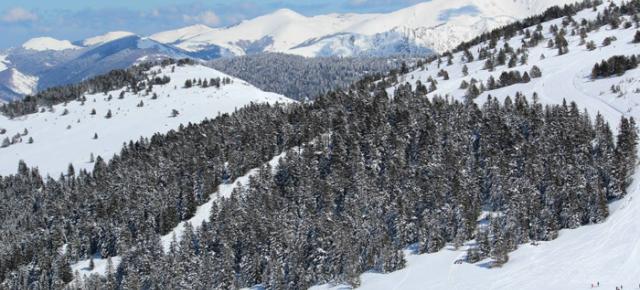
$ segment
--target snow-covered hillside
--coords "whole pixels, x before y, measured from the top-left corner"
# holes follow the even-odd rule
[[[108,159],[120,151],[124,142],[150,136],[157,132],[165,132],[178,128],[179,124],[183,124],[199,122],[206,118],[214,118],[220,113],[228,113],[252,102],[286,103],[291,101],[280,95],[264,92],[241,80],[232,78],[232,84],[223,85],[220,89],[214,87],[202,88],[195,85],[191,88],[184,88],[186,79],[199,79],[226,78],[226,75],[210,68],[197,66],[175,66],[175,72],[171,72],[171,67],[153,67],[150,72],[161,70],[160,77],[165,75],[171,78],[170,83],[163,85],[155,85],[152,94],[125,92],[121,100],[120,95],[123,89],[112,91],[106,94],[101,93],[86,95],[86,102],[75,101],[54,106],[41,112],[12,119],[0,115],[0,127],[8,130],[0,139],[9,138],[19,135],[19,142],[4,148],[0,148],[0,175],[15,174],[19,160],[24,160],[28,165],[40,168],[41,174],[56,176],[65,171],[70,162],[76,169],[83,168],[90,169],[94,166],[90,161],[91,154]],[[105,118],[110,110],[112,114],[111,118]],[[152,99],[153,93],[157,94],[157,99]],[[173,110],[178,112],[174,117]],[[33,143],[28,143],[32,137]]]
[[[43,51],[52,50],[57,51],[71,49],[76,49],[80,48],[74,45],[70,41],[66,40],[59,40],[54,38],[48,37],[37,37],[39,38],[34,38],[27,41],[21,46],[25,49],[37,51]]]
[[[527,0],[509,1],[487,0],[435,0],[422,3],[387,14],[331,14],[308,17],[288,9],[281,9],[269,14],[245,21],[232,27],[215,29],[200,25],[155,34],[150,37],[160,42],[173,44],[188,51],[198,51],[207,49],[212,45],[222,47],[237,55],[258,51],[290,53],[309,57],[332,55],[349,56],[354,55],[406,53],[419,52],[430,49],[441,52],[452,48],[461,41],[467,40],[483,32],[542,11],[551,6],[572,3],[573,0],[552,1],[548,0],[533,1]],[[407,47],[415,47],[423,49],[408,50]]]
[[[105,34],[85,39],[82,43],[83,46],[88,46],[86,47],[100,45],[118,39],[125,37],[134,35],[133,33],[125,31],[115,31],[113,32],[109,32]]]
[[[488,269],[486,260],[473,264],[455,262],[466,257],[466,246],[456,250],[452,246],[433,254],[415,255],[407,251],[407,268],[389,274],[366,273],[361,276],[362,284],[359,289],[589,289],[598,281],[603,289],[612,289],[623,284],[624,289],[637,289],[640,285],[640,173],[636,173],[627,197],[610,204],[610,216],[604,223],[561,231],[557,239],[535,245],[522,245],[509,255],[509,262],[500,268]],[[497,66],[493,72],[484,69],[485,61],[477,61],[477,50],[487,43],[468,49],[476,55],[476,60],[467,64],[469,76],[463,76],[462,52],[454,54],[452,65],[447,65],[446,57],[439,68],[436,62],[401,77],[400,81],[415,84],[418,80],[429,86],[428,77],[437,80],[437,90],[431,94],[449,95],[461,101],[468,91],[460,88],[462,81],[471,82],[472,78],[485,83],[490,76],[499,79],[501,72],[517,70],[521,72],[529,71],[534,65],[542,69],[542,77],[533,79],[528,83],[522,83],[484,92],[475,100],[481,104],[490,95],[502,100],[520,91],[530,98],[536,92],[541,103],[561,104],[564,99],[575,102],[594,116],[599,113],[608,121],[615,130],[621,116],[640,118],[640,69],[629,70],[624,75],[592,80],[591,73],[595,63],[615,55],[630,55],[640,53],[640,44],[632,42],[637,30],[636,26],[613,29],[608,25],[597,31],[589,33],[586,42],[593,41],[597,46],[593,51],[580,44],[580,36],[568,34],[569,52],[558,56],[558,49],[547,47],[550,25],[562,26],[561,19],[543,24],[545,40],[534,48],[529,48],[527,65],[518,64],[514,67]],[[579,22],[583,19],[594,19],[598,13],[584,10],[573,18]],[[508,41],[511,47],[520,49],[524,35],[519,35]],[[350,289],[346,286],[321,285],[316,289]],[[449,81],[436,75],[442,68],[449,73]],[[617,38],[609,45],[604,47],[603,42],[608,36]],[[498,41],[497,49],[504,47],[504,41]],[[602,13],[603,5],[598,8]]]
[[[0,71],[2,71],[8,68],[9,61],[5,58],[7,58],[7,55],[1,55],[0,53]]]

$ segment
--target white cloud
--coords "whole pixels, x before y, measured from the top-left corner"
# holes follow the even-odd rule
[[[351,5],[355,6],[359,6],[364,4],[368,1],[366,0],[351,0]]]
[[[20,7],[16,7],[11,9],[10,9],[3,14],[1,19],[5,22],[21,22],[34,21],[38,19],[38,16],[30,11]]]
[[[198,15],[194,16],[187,15],[183,15],[183,20],[186,22],[194,22],[201,23],[207,25],[214,26],[219,25],[221,21],[219,16],[214,12],[209,10],[202,13]]]

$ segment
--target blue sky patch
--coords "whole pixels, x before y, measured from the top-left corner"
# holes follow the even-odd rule
[[[472,5],[469,5],[458,8],[450,9],[441,12],[437,19],[441,21],[446,21],[450,19],[451,18],[462,15],[478,15],[480,12],[478,8],[476,6]]]

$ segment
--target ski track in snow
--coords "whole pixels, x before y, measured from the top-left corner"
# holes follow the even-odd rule
[[[361,276],[361,285],[358,289],[368,290],[407,289],[502,289],[539,290],[591,289],[591,284],[600,282],[600,289],[612,289],[623,284],[624,289],[638,289],[640,285],[640,169],[638,169],[627,196],[610,204],[610,215],[603,223],[560,231],[558,239],[540,243],[536,246],[530,244],[520,245],[518,249],[510,254],[510,259],[502,268],[490,269],[482,266],[490,260],[481,261],[475,264],[453,264],[456,260],[463,256],[468,245],[456,251],[451,245],[436,253],[416,255],[406,251],[407,267],[391,273],[366,273]],[[584,46],[579,46],[579,36],[567,36],[570,46],[570,53],[558,57],[556,50],[546,48],[546,39],[537,46],[529,50],[529,63],[511,68],[499,65],[493,73],[483,69],[484,61],[477,61],[469,64],[469,77],[463,77],[459,53],[454,55],[454,64],[447,67],[446,60],[441,67],[449,72],[451,80],[445,81],[435,76],[438,70],[436,62],[429,66],[427,71],[415,71],[405,76],[403,80],[414,84],[418,79],[425,83],[429,75],[438,80],[438,89],[434,94],[447,94],[462,101],[465,91],[458,88],[463,79],[468,81],[473,77],[484,82],[492,75],[497,79],[502,71],[528,71],[534,64],[542,69],[542,77],[525,84],[520,84],[485,92],[476,100],[483,103],[489,95],[502,100],[519,92],[524,93],[530,101],[534,92],[539,93],[539,102],[546,104],[560,104],[565,98],[568,102],[575,101],[581,109],[587,109],[593,117],[599,112],[608,121],[615,133],[621,116],[630,116],[640,119],[638,103],[640,84],[640,69],[627,71],[623,76],[591,81],[590,74],[595,63],[615,55],[628,55],[640,53],[639,44],[631,44],[636,28],[612,30],[608,27],[590,33],[586,41],[593,40],[599,48],[593,51],[587,51]],[[573,18],[579,21],[583,18],[593,19],[596,14],[586,9]],[[601,45],[604,37],[616,35],[617,40],[607,47]],[[516,36],[509,41],[510,47],[519,48],[522,36]],[[554,20],[544,25],[545,38],[549,37],[548,26],[552,23],[561,27],[560,20]],[[341,289],[346,286],[318,285],[311,289]],[[610,89],[611,85],[620,85],[623,94],[612,93]],[[473,47],[472,51],[477,58],[477,51]],[[392,95],[393,87],[387,90]],[[545,59],[539,59],[544,52]]]

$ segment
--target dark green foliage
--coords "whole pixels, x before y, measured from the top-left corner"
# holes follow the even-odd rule
[[[502,104],[491,98],[480,108],[472,102],[459,103],[436,96],[429,100],[406,84],[399,87],[391,99],[372,82],[354,85],[364,89],[328,94],[312,104],[284,107],[253,105],[217,119],[129,144],[108,163],[98,156],[92,174],[83,170],[55,179],[42,179],[36,170],[21,163],[17,175],[0,178],[0,193],[11,207],[1,212],[3,249],[17,249],[25,240],[36,250],[29,252],[7,250],[2,258],[2,274],[37,259],[39,272],[63,280],[65,276],[54,271],[59,263],[47,262],[64,242],[69,245],[69,259],[121,255],[124,259],[114,276],[90,282],[126,288],[139,286],[175,289],[184,284],[208,289],[250,287],[260,283],[269,288],[300,289],[330,281],[357,284],[358,274],[367,271],[390,272],[403,266],[401,249],[416,243],[420,252],[436,252],[450,242],[458,245],[475,237],[479,242],[475,259],[491,256],[497,266],[508,261],[508,253],[524,241],[555,239],[558,230],[601,221],[606,217],[607,190],[618,197],[631,172],[614,171],[616,159],[635,164],[635,129],[632,120],[623,121],[617,147],[601,120],[594,126],[575,104],[544,107],[519,96]],[[166,256],[161,253],[157,238],[190,216],[221,183],[229,182],[295,145],[274,169],[264,166],[249,183],[215,205],[209,223],[188,227],[181,241]],[[488,234],[476,224],[482,208],[500,215],[489,220]],[[597,173],[607,176],[624,176],[626,180],[605,182]],[[22,279],[27,272],[17,271],[7,286]],[[44,227],[50,228],[47,232],[35,230]],[[620,157],[608,158],[613,151]],[[19,229],[8,227],[20,223]]]
[[[622,76],[627,70],[636,69],[638,66],[638,59],[636,55],[629,57],[621,55],[617,55],[610,58],[594,65],[591,76],[593,79],[612,76],[615,75]]]
[[[230,58],[222,58],[209,63],[214,68],[248,82],[264,91],[275,92],[296,100],[313,99],[331,90],[346,87],[368,75],[377,75],[384,74],[394,69],[401,69],[402,58],[349,58],[333,57],[311,58],[282,54],[261,54]],[[405,70],[410,68],[405,62]]]

